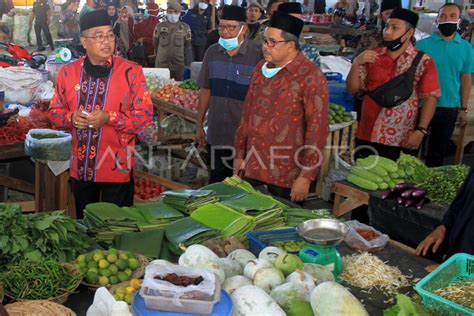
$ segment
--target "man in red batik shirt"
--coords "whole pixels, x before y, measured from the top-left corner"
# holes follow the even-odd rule
[[[282,12],[275,11],[263,36],[263,53],[265,60],[260,62],[255,68],[249,90],[244,103],[242,116],[235,140],[236,158],[234,164],[234,173],[244,172],[245,178],[253,185],[267,185],[269,191],[274,195],[297,202],[305,200],[308,194],[310,183],[315,179],[318,167],[322,162],[322,150],[325,145],[328,132],[328,91],[325,77],[317,66],[306,58],[299,49],[298,40],[304,24],[301,20]]]
[[[102,201],[114,203],[120,206],[131,206],[133,202],[133,172],[135,136],[152,121],[152,104],[141,66],[114,55],[115,38],[106,10],[96,10],[83,15],[80,20],[81,34],[81,42],[88,53],[85,57],[62,67],[58,75],[56,91],[51,101],[48,115],[54,127],[60,129],[70,129],[73,138],[70,170],[72,189],[74,194],[78,218],[82,217],[84,207],[90,203]]]
[[[379,155],[397,161],[401,151],[415,155],[425,135],[429,133],[428,128],[436,107],[436,100],[440,95],[440,89],[435,64],[432,58],[425,53],[417,66],[411,96],[401,104],[390,108],[381,106],[367,95],[363,97],[361,116],[356,135],[356,147],[366,146],[369,150],[361,149],[355,156],[366,156],[374,153],[374,149]],[[365,51],[355,59],[347,79],[347,91],[352,94],[362,91],[371,91],[408,70],[412,64],[419,50],[414,47],[411,42],[418,20],[418,14],[405,9],[395,8],[388,20],[383,32],[383,47]],[[423,100],[423,107],[420,106]]]

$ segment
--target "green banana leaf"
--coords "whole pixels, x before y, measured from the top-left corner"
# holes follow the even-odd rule
[[[161,201],[145,203],[139,203],[135,204],[135,206],[139,212],[146,219],[150,222],[160,222],[164,220],[173,220],[185,217],[183,214],[167,204]]]
[[[163,192],[162,195],[164,197],[174,197],[180,199],[201,198],[210,196],[214,194],[214,192],[210,190],[198,190],[184,189],[181,189],[177,190],[172,190]]]
[[[161,253],[163,239],[164,239],[164,229],[155,229],[142,232],[138,232],[126,233],[120,235],[115,238],[115,246],[119,249],[125,251],[129,251],[133,253],[137,253],[145,256],[151,258],[159,258]]]
[[[221,203],[214,203],[205,205],[195,210],[191,215],[192,218],[212,228],[220,230],[222,236],[226,237],[235,236],[240,239],[245,238],[245,234],[255,228],[256,221],[254,217],[248,216],[238,212],[227,206]]]
[[[216,196],[218,197],[220,202],[221,201],[232,200],[240,198],[248,194],[248,192],[244,190],[221,182],[217,182],[217,183],[210,184],[203,187],[200,189],[206,190],[210,190],[214,191]]]
[[[167,226],[165,230],[166,239],[169,242],[168,247],[172,252],[176,254],[180,254],[183,252],[181,247],[185,247],[194,244],[198,244],[210,238],[216,237],[219,233],[214,229],[210,228],[210,227],[199,222],[190,217],[186,217],[175,221]]]
[[[222,201],[222,205],[223,204],[229,207],[242,213],[251,215],[255,215],[259,214],[264,211],[270,210],[276,207],[276,203],[271,197],[263,195],[259,195],[255,193],[248,193],[248,194],[237,199]]]

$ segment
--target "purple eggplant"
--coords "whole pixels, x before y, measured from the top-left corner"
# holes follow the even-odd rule
[[[410,198],[408,199],[407,199],[405,203],[405,207],[409,207],[414,205],[416,202],[416,200],[411,198]]]
[[[424,198],[426,194],[426,190],[422,189],[417,189],[412,192],[412,197],[419,199],[423,199]]]
[[[404,191],[409,189],[413,189],[414,187],[414,185],[412,184],[402,183],[400,183],[395,185],[394,190],[399,191]]]
[[[397,197],[396,202],[398,202],[396,203],[400,205],[404,204],[404,199],[401,197]]]
[[[397,191],[393,189],[389,189],[383,192],[381,198],[383,199],[385,199],[389,198],[394,197],[394,193]]]
[[[425,198],[422,199],[415,205],[416,209],[420,210],[421,208],[422,210],[423,205],[429,202],[429,200]]]
[[[409,198],[413,195],[411,194],[417,190],[415,189],[407,189],[409,190],[404,190],[406,191],[402,192],[401,197],[405,198]]]

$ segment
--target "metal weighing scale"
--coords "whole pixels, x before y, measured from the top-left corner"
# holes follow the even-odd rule
[[[344,239],[350,228],[346,224],[334,219],[312,219],[301,223],[296,229],[299,235],[302,239],[311,244],[300,251],[299,256],[303,262],[317,264],[330,267],[337,281],[337,279],[339,274],[342,272],[343,266],[342,258],[336,248]]]

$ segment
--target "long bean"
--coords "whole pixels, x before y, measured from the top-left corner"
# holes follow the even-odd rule
[[[39,262],[26,260],[16,265],[11,266],[9,270],[0,276],[0,281],[5,284],[5,293],[16,299],[46,299],[56,297],[68,292],[73,291],[75,286],[82,276],[80,275],[70,275],[69,271],[55,260],[49,259]]]

